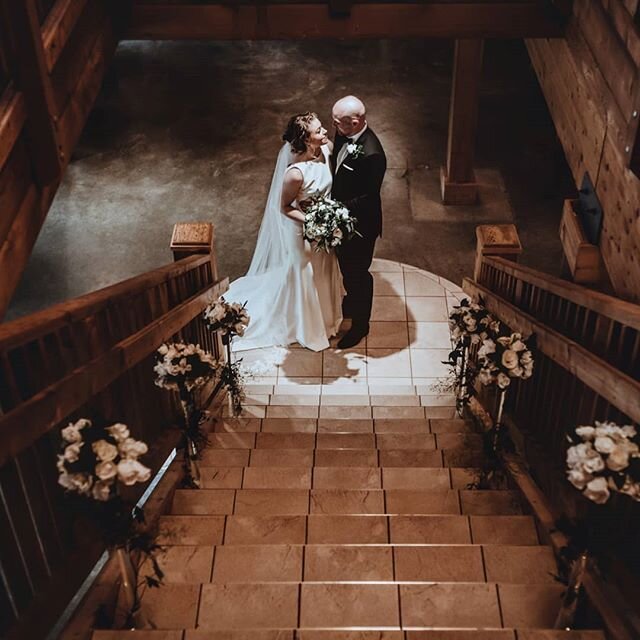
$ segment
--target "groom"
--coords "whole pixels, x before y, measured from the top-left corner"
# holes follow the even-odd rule
[[[344,316],[352,318],[352,327],[338,343],[338,348],[343,349],[355,346],[368,334],[373,294],[373,278],[369,272],[373,257],[376,239],[382,233],[382,216],[380,191],[386,168],[386,157],[378,137],[367,125],[365,105],[356,96],[346,96],[335,103],[332,112],[333,123],[337,130],[331,162],[333,177],[332,197],[346,205],[350,212],[358,221],[356,228],[362,237],[357,235],[337,248],[337,253],[346,293],[343,303]]]

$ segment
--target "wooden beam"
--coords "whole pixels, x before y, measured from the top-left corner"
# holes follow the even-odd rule
[[[0,170],[2,170],[12,151],[21,132],[26,119],[26,107],[23,94],[15,90],[11,84],[4,91],[0,97]]]
[[[482,69],[483,41],[478,39],[456,39],[455,46],[453,73],[449,120],[446,166],[441,169],[441,191],[443,204],[464,205],[474,204],[477,200],[478,190],[473,169],[480,86]]]
[[[33,0],[4,0],[10,17],[10,36],[14,50],[15,80],[18,89],[24,93],[27,110],[27,121],[25,127],[30,148],[35,177],[41,187],[55,182],[61,176],[61,162],[55,125],[52,116],[54,114],[52,90],[45,58],[39,22],[35,5]]]
[[[510,2],[358,3],[351,6],[348,17],[332,18],[327,3],[234,3],[198,5],[178,5],[134,4],[127,39],[215,39],[219,40],[240,39],[289,39],[346,38],[350,39],[427,37],[440,38],[483,38],[562,37],[565,21],[561,14],[543,2]]]
[[[176,307],[154,322],[116,344],[110,350],[74,371],[56,383],[41,391],[22,404],[0,417],[0,467],[8,460],[16,456],[123,374],[149,355],[163,342],[170,338],[204,310],[207,305],[225,292],[228,287],[228,278],[215,284]]]
[[[63,50],[65,45],[84,10],[87,0],[58,0],[54,5],[48,15],[42,27],[42,35],[45,59],[48,71],[51,72]]]
[[[485,287],[465,277],[462,287],[467,294],[481,296],[487,309],[503,321],[513,330],[526,334],[536,334],[537,346],[539,350],[585,384],[635,422],[640,422],[640,381],[633,379],[599,358],[581,346],[555,331],[501,298]]]

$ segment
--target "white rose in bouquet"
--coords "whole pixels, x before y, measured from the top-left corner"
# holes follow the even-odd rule
[[[611,470],[615,472],[621,471],[627,468],[629,464],[629,453],[624,446],[615,446],[609,454],[606,460],[606,466]]]
[[[511,382],[509,377],[502,372],[500,372],[497,377],[496,381],[498,385],[501,389],[505,389],[509,386]]]
[[[117,473],[117,466],[111,461],[105,461],[97,464],[95,468],[95,472],[97,477],[102,481],[107,481],[112,479],[116,477]]]
[[[586,485],[593,477],[591,474],[587,473],[583,470],[575,468],[569,471],[567,475],[570,482],[578,489],[582,490]]]
[[[504,367],[510,370],[515,369],[519,364],[519,358],[518,353],[510,349],[508,349],[503,352],[501,360]]]
[[[595,437],[595,428],[591,426],[580,426],[575,429],[576,434],[580,436],[584,440],[593,440]]]
[[[132,438],[127,438],[124,442],[120,443],[118,448],[120,453],[123,458],[136,459],[140,456],[148,452],[148,446],[144,442],[136,440]]]
[[[118,450],[116,446],[110,443],[105,440],[99,440],[93,443],[92,448],[99,460],[104,461],[112,461],[116,458],[118,454]]]
[[[615,446],[614,441],[610,438],[606,436],[600,436],[596,438],[594,444],[595,449],[600,453],[610,454],[614,450]]]
[[[593,455],[589,456],[586,460],[583,461],[583,469],[589,473],[596,473],[605,469],[605,464],[603,458],[596,452],[592,451]]]
[[[111,484],[107,484],[106,482],[98,481],[93,485],[92,492],[92,496],[95,500],[99,501],[104,502],[108,501],[111,497]]]
[[[67,442],[72,443],[76,443],[82,441],[82,436],[80,430],[73,424],[69,424],[68,426],[62,429],[61,434],[63,439]]]
[[[93,484],[93,478],[89,474],[83,473],[74,473],[69,475],[69,480],[73,489],[74,490],[81,494],[88,494],[90,491]]]
[[[585,496],[597,504],[603,504],[607,502],[610,496],[607,480],[601,476],[588,482],[584,491]]]
[[[131,486],[138,482],[146,482],[150,477],[151,472],[149,468],[146,467],[136,460],[130,459],[122,459],[117,466],[118,479],[126,485]]]
[[[117,442],[121,442],[126,440],[130,435],[130,431],[126,424],[117,423],[105,429]]]
[[[66,461],[71,463],[76,462],[79,458],[80,453],[81,449],[84,444],[83,442],[77,442],[67,445],[64,450],[63,457]]]

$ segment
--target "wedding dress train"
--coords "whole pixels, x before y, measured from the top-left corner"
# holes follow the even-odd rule
[[[277,345],[286,345],[296,342],[309,349],[319,351],[329,347],[329,338],[337,333],[342,320],[342,281],[335,253],[315,252],[303,238],[300,223],[284,215],[280,209],[282,182],[286,171],[295,166],[303,174],[303,184],[296,199],[299,203],[315,195],[330,195],[332,182],[327,146],[321,147],[322,151],[318,159],[290,164],[292,157],[289,151],[289,146],[286,142],[279,155],[266,208],[251,265],[247,274],[232,283],[224,299],[233,302],[246,302],[250,323],[243,337],[234,339],[234,350],[244,350]]]

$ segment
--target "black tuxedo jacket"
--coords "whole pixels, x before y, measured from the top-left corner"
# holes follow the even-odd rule
[[[347,155],[341,165],[336,169],[337,157],[343,145],[349,142],[348,138],[336,135],[331,161],[333,177],[332,197],[346,205],[350,212],[358,221],[357,229],[364,237],[374,238],[382,234],[382,213],[380,191],[386,168],[386,157],[379,139],[371,129],[367,128],[355,144],[362,145],[363,154],[358,157]]]

